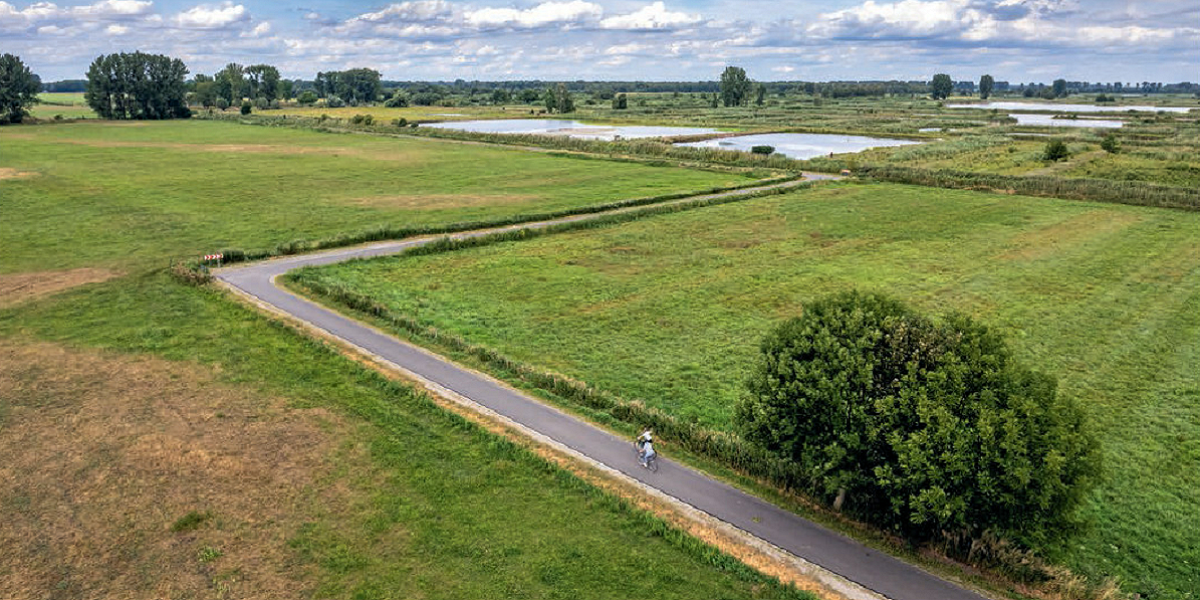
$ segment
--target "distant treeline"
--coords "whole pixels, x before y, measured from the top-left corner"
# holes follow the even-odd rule
[[[54,82],[43,82],[41,91],[52,93],[81,93],[86,91],[87,83],[87,79],[80,79],[76,80],[65,80]]]
[[[768,94],[775,95],[808,94],[834,98],[897,95],[924,95],[929,93],[929,81],[870,81],[789,82],[762,82]],[[543,80],[490,81],[468,81],[460,79],[453,81],[415,81],[383,80],[379,82],[382,89],[417,94],[442,96],[457,95],[489,94],[494,90],[504,90],[517,97],[522,91],[541,92],[560,83]],[[562,82],[570,92],[609,98],[618,93],[718,93],[719,81],[650,82],[646,81],[577,81]],[[1200,84],[1188,82],[1171,83],[1153,82],[1101,82],[1067,81],[1067,93],[1200,94]],[[1034,82],[1022,83],[995,81],[994,93],[1035,95],[1052,84]],[[86,79],[43,82],[42,92],[80,93],[86,90]],[[325,89],[323,78],[311,80],[297,79],[288,80],[295,95],[310,89],[323,98]],[[977,84],[973,81],[955,81],[955,93],[975,94]],[[537,102],[537,96],[530,95],[529,101]]]

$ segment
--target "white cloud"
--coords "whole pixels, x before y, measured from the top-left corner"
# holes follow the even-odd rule
[[[572,0],[568,2],[546,2],[524,10],[509,8],[485,8],[473,11],[468,11],[464,14],[465,22],[473,26],[482,28],[505,27],[534,28],[550,25],[564,25],[597,20],[603,15],[603,8],[599,5],[581,0]]]
[[[36,2],[20,10],[8,2],[0,1],[0,31],[16,32],[28,29],[43,30],[57,34],[75,24],[94,23],[117,20],[126,20],[148,14],[152,10],[153,2],[136,0],[105,0],[88,5],[63,7],[49,2]]]
[[[176,22],[180,27],[192,29],[219,29],[250,20],[250,14],[243,5],[236,5],[227,0],[218,5],[202,4],[180,13],[176,17]]]
[[[629,43],[627,44],[615,45],[607,48],[603,53],[607,55],[622,55],[637,54],[648,50],[650,47],[644,44],[636,43]]]
[[[603,19],[600,23],[602,27],[608,29],[643,30],[675,29],[700,23],[703,19],[698,15],[692,15],[680,12],[671,12],[666,9],[664,2],[657,1],[632,13],[624,15],[617,15]]]
[[[315,12],[281,13],[268,23],[257,19],[260,5],[244,0],[183,0],[183,5],[145,0],[69,0],[77,6],[34,0],[0,0],[0,46],[34,61],[44,79],[79,77],[95,54],[136,49],[184,58],[194,72],[210,73],[227,62],[251,55],[296,77],[311,77],[316,71],[376,65],[386,76],[408,78],[598,78],[701,79],[714,77],[725,64],[736,64],[767,77],[807,78],[920,78],[936,63],[968,74],[970,68],[1014,80],[1035,76],[1175,80],[1190,79],[1200,58],[1200,11],[1195,0],[1158,0],[1133,4],[1115,0],[842,0],[824,14],[775,0],[726,0],[686,4],[664,0],[386,0],[349,18],[335,18]]]
[[[895,3],[876,4],[873,0],[869,0],[859,6],[821,15],[818,20],[810,29],[810,33],[834,37],[879,38],[922,37],[955,32],[972,27],[988,16],[974,8],[971,0],[905,0]]]
[[[421,22],[447,18],[454,14],[451,5],[443,0],[419,0],[397,4],[392,4],[380,11],[372,13],[366,13],[348,21],[352,22],[359,21],[368,23],[405,22]]]
[[[255,26],[252,30],[245,34],[246,37],[261,37],[270,33],[272,29],[270,22],[262,22]]]
[[[153,1],[127,0],[105,0],[89,6],[74,8],[73,10],[82,15],[109,16],[133,16],[147,14],[152,10]]]

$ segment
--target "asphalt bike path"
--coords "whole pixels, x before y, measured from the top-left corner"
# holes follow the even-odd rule
[[[298,267],[331,264],[352,259],[394,254],[439,238],[426,238],[382,243],[277,259],[221,269],[215,274],[218,279],[273,310],[317,328],[338,339],[437,384],[642,483],[891,600],[983,600],[983,596],[960,587],[681,464],[659,456],[659,472],[650,474],[637,460],[631,440],[620,438],[468,369],[276,287],[275,278]],[[472,237],[524,227],[534,228],[599,216],[585,215],[563,219],[457,234],[450,238]],[[796,185],[800,182],[787,183],[677,200],[682,203],[717,196],[754,193],[765,188]]]

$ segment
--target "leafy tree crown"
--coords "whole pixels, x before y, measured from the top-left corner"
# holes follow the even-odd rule
[[[920,542],[945,534],[976,536],[988,531],[1028,542],[1066,532],[1074,510],[1099,473],[1096,441],[1086,430],[1081,409],[1069,398],[1057,394],[1055,379],[1017,364],[1001,336],[968,317],[954,314],[938,322],[920,315],[902,303],[881,295],[849,292],[807,305],[804,314],[781,324],[763,340],[759,362],[748,383],[749,394],[737,407],[737,423],[745,437],[798,464],[819,497],[834,499],[858,516]]]

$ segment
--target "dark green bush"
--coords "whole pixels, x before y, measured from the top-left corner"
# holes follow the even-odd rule
[[[768,145],[756,145],[751,148],[751,152],[754,154],[767,155],[772,155],[775,151],[775,147]]]
[[[746,438],[795,463],[814,492],[855,515],[916,541],[928,541],[950,533],[976,537],[990,531],[1025,541],[1042,541],[1065,531],[1078,504],[1099,475],[1098,443],[1086,428],[1081,408],[1071,399],[1057,394],[1055,379],[1018,365],[1002,337],[966,316],[954,315],[935,322],[895,300],[880,295],[849,292],[811,303],[802,316],[784,322],[765,338],[757,366],[748,383],[749,395],[738,405],[736,421]]]
[[[175,521],[170,529],[174,532],[185,532],[194,530],[198,528],[205,522],[210,519],[212,515],[208,512],[201,513],[196,511],[192,511]]]
[[[251,114],[252,110],[252,106],[249,100],[244,100],[241,105],[240,112],[243,115],[247,115]]]
[[[1109,154],[1115,154],[1120,152],[1120,143],[1114,132],[1110,132],[1101,140],[1100,147]]]
[[[1047,161],[1057,161],[1065,159],[1070,156],[1070,152],[1064,141],[1055,139],[1047,142],[1043,154],[1043,159]]]

